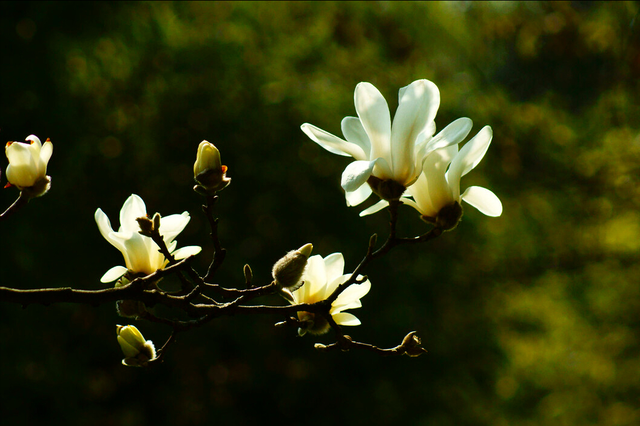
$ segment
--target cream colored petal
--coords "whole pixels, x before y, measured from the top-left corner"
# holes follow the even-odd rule
[[[462,117],[452,122],[430,140],[425,146],[424,151],[422,154],[423,158],[431,152],[451,145],[461,143],[467,136],[473,125],[472,120],[466,117]]]
[[[439,90],[435,84],[428,80],[417,80],[400,91],[399,105],[391,129],[391,167],[394,178],[399,183],[406,184],[410,181],[416,179],[413,175],[416,163],[415,158],[415,150],[418,137],[435,117],[439,106],[440,100]]]
[[[346,192],[354,192],[364,184],[371,175],[375,166],[379,159],[377,159],[370,161],[354,161],[347,166],[342,174],[341,185]]]
[[[339,277],[343,275],[345,264],[344,258],[341,252],[337,252],[332,254],[331,254],[324,258],[326,278],[327,281],[332,281]]]
[[[94,216],[100,232],[103,237],[110,243],[120,251],[124,253],[124,239],[127,238],[122,238],[121,234],[114,233],[112,227],[108,218],[102,210],[98,208],[95,213]]]
[[[360,284],[354,284],[348,287],[345,291],[340,294],[332,306],[341,311],[361,307],[360,299],[370,291],[371,287],[371,283],[368,280]],[[347,275],[345,280],[344,278],[342,282],[346,281],[350,275]],[[362,278],[360,275],[358,278]]]
[[[364,184],[354,191],[349,192],[345,190],[345,195],[347,206],[355,206],[360,204],[368,198],[372,194],[372,190],[368,184]]]
[[[336,323],[343,326],[356,326],[361,324],[360,320],[352,314],[348,313],[337,313],[332,315],[333,318]]]
[[[325,285],[327,281],[324,260],[319,254],[309,257],[303,278],[305,285],[303,286],[310,297],[317,293],[319,289]]]
[[[453,157],[457,152],[457,145],[453,145],[434,151],[428,155],[423,164],[423,172],[425,176],[428,190],[425,192],[411,192],[421,209],[429,209],[429,205],[437,212],[443,207],[453,203],[455,200],[452,194],[452,190],[449,185],[445,176],[445,172]],[[427,200],[426,196],[430,197]]]
[[[118,279],[127,272],[127,268],[126,268],[122,266],[115,266],[107,271],[101,278],[100,281],[103,283],[107,283],[112,282]]]
[[[362,217],[373,214],[383,209],[389,205],[388,201],[384,200],[380,200],[380,201],[366,209],[361,212],[360,212],[359,216]]]
[[[175,214],[164,217],[161,218],[160,225],[160,233],[163,237],[164,241],[168,244],[176,238],[184,229],[190,221],[190,217],[189,213],[185,211],[181,214]]]
[[[120,212],[120,225],[119,232],[137,233],[140,229],[136,219],[147,215],[145,203],[138,195],[132,194],[125,202]]]
[[[364,159],[366,157],[362,148],[354,143],[348,142],[315,126],[308,123],[306,123],[301,126],[302,131],[313,141],[328,151],[335,154],[345,156],[350,156],[359,159]]]
[[[476,186],[472,186],[467,189],[461,198],[466,202],[478,209],[482,213],[491,217],[497,217],[501,215],[503,210],[502,204],[499,198],[491,191],[485,188]]]
[[[177,250],[172,253],[176,260],[184,259],[190,256],[198,254],[202,249],[201,247],[197,246],[186,246]]]
[[[390,154],[391,120],[388,106],[386,101],[380,92],[371,83],[362,82],[357,85],[355,91],[355,105],[358,116],[369,138],[372,148],[369,158],[381,158],[390,159]]]
[[[130,238],[124,242],[125,250],[126,253],[125,258],[127,268],[135,272],[149,274],[155,272],[158,268],[151,266],[150,258],[150,254],[146,243],[143,236],[137,233],[133,233]]]
[[[34,142],[30,145],[37,147],[38,151],[42,146],[41,140],[35,135],[29,135],[25,140],[29,142]]]
[[[345,117],[341,123],[341,129],[347,141],[355,144],[362,148],[364,155],[362,158],[353,157],[357,160],[363,160],[370,159],[371,147],[371,143],[367,134],[359,118],[355,117]]]
[[[36,180],[40,177],[38,171],[37,156],[34,156],[35,149],[40,149],[38,147],[18,142],[14,142],[6,148],[5,152],[10,163],[6,171],[7,178],[10,183],[21,188],[33,186]]]
[[[52,155],[53,149],[53,145],[50,141],[46,141],[48,142],[45,142],[41,149],[39,157],[41,164],[43,168],[42,173],[45,176],[46,172],[47,165]]]
[[[452,161],[446,177],[452,190],[454,199],[460,200],[460,181],[461,177],[467,174],[471,170],[477,166],[487,151],[492,139],[492,130],[490,126],[485,126],[468,142],[464,146]]]

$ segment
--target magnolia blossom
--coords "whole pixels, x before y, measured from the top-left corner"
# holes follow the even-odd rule
[[[20,190],[30,189],[34,192],[33,196],[43,195],[50,187],[51,178],[46,175],[47,164],[52,154],[53,146],[49,139],[43,145],[38,137],[31,135],[25,139],[30,143],[14,142],[8,142],[5,148],[5,152],[9,162],[6,172],[7,179],[11,185],[17,186]]]
[[[491,191],[485,188],[477,186],[468,187],[461,195],[460,184],[461,178],[478,165],[487,151],[492,139],[492,130],[490,126],[484,126],[459,152],[457,144],[438,149],[429,154],[423,163],[423,172],[416,182],[406,190],[406,194],[402,196],[401,202],[411,206],[418,210],[425,221],[436,224],[446,230],[455,227],[461,217],[462,211],[460,204],[462,200],[473,206],[487,216],[496,217],[502,215],[502,205],[498,197]],[[362,213],[370,214],[384,207],[384,203],[378,203]],[[461,141],[470,132],[470,127],[461,135]]]
[[[416,181],[422,170],[423,159],[429,152],[452,143],[451,137],[460,132],[460,128],[465,126],[465,119],[457,120],[434,137],[435,129],[434,119],[440,103],[440,95],[437,86],[429,80],[421,79],[399,90],[399,105],[392,124],[387,103],[383,96],[372,84],[364,82],[357,84],[355,91],[355,106],[358,117],[344,117],[341,125],[345,140],[307,123],[301,126],[302,130],[315,142],[330,152],[344,156],[351,156],[356,160],[348,165],[342,175],[341,185],[345,191],[347,204],[351,206],[358,205],[370,196],[373,190],[383,199],[397,199],[407,187]]]
[[[338,286],[348,280],[351,274],[343,274],[344,266],[344,259],[342,253],[334,253],[323,259],[320,255],[310,256],[302,279],[304,283],[301,287],[291,293],[292,298],[291,302],[295,304],[300,303],[306,303],[311,304],[325,300],[335,291]],[[352,314],[343,312],[348,309],[352,309],[362,307],[360,299],[370,291],[371,283],[367,280],[360,284],[353,284],[343,291],[331,305],[330,312],[333,319],[337,324],[347,326],[355,326],[360,324],[359,319]],[[314,334],[322,334],[327,332],[330,327],[327,321],[321,315],[300,311],[297,316],[303,325],[298,331],[301,336],[307,332]],[[363,276],[358,276],[359,280]]]
[[[147,216],[146,207],[143,200],[133,193],[125,202],[120,212],[120,227],[117,232],[113,231],[111,224],[107,216],[100,208],[95,211],[95,218],[102,236],[123,254],[126,267],[116,266],[107,271],[101,279],[101,282],[110,282],[116,280],[128,271],[147,275],[165,267],[168,261],[159,251],[159,246],[149,237],[139,234],[140,228],[136,218]],[[202,247],[196,246],[188,246],[176,250],[177,242],[173,240],[186,226],[190,220],[188,212],[161,217],[159,231],[168,249],[176,259],[182,259],[200,252]]]
[[[125,356],[122,363],[127,366],[146,366],[148,363],[156,358],[156,353],[154,345],[151,340],[145,340],[143,336],[137,328],[132,325],[123,326],[117,325],[117,339]]]

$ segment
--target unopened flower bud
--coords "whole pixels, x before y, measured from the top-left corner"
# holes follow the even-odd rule
[[[117,339],[125,356],[122,363],[127,366],[147,366],[148,362],[154,360],[156,356],[155,348],[153,344],[150,340],[145,340],[139,330],[133,325],[122,326],[118,325],[117,328]]]
[[[226,176],[227,166],[221,164],[220,152],[213,144],[207,141],[202,141],[198,148],[197,157],[194,166],[194,179],[198,184],[193,188],[198,192],[207,195],[213,195],[218,191],[222,190],[229,184],[231,179]]]
[[[38,137],[31,135],[26,138],[27,143],[19,142],[9,142],[6,144],[5,151],[9,164],[6,171],[6,175],[8,182],[7,186],[15,186],[23,192],[23,194],[30,198],[34,198],[43,195],[50,189],[51,183],[51,178],[46,175],[47,164],[52,154],[53,147],[49,138],[43,145]]]
[[[417,336],[415,330],[405,336],[403,340],[402,345],[405,354],[411,357],[416,357],[428,352],[421,345],[421,339]]]
[[[294,291],[302,285],[301,278],[304,272],[308,258],[313,248],[312,244],[306,244],[297,250],[288,252],[284,257],[277,261],[272,270],[272,275],[279,288]]]
[[[154,222],[149,218],[145,216],[140,217],[136,218],[136,220],[140,228],[140,229],[139,233],[144,236],[151,237],[153,233],[154,229]]]

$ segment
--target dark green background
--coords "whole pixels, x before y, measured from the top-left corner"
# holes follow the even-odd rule
[[[640,34],[637,3],[572,2],[472,3],[41,3],[13,2],[0,5],[0,137],[20,141],[31,133],[53,140],[54,152],[47,172],[53,177],[53,190],[1,225],[0,283],[21,288],[68,286],[97,290],[102,273],[122,261],[120,254],[101,237],[92,216],[99,206],[115,221],[121,205],[132,192],[141,195],[150,210],[165,215],[189,210],[193,220],[177,241],[204,246],[197,265],[203,272],[211,253],[198,196],[192,192],[192,167],[198,143],[205,138],[219,147],[232,180],[219,202],[221,240],[230,253],[217,279],[226,284],[240,283],[245,262],[252,265],[258,283],[270,280],[270,266],[286,251],[311,241],[320,255],[342,251],[351,270],[363,256],[370,233],[386,234],[386,212],[359,219],[359,208],[347,208],[338,180],[348,160],[323,151],[298,129],[305,121],[339,135],[342,116],[354,115],[353,90],[360,80],[375,84],[395,111],[398,89],[421,77],[439,85],[442,101],[436,123],[440,129],[461,115],[474,119],[474,133],[488,123],[495,135],[485,159],[461,184],[491,187],[505,205],[501,218],[488,218],[468,206],[461,226],[430,244],[397,249],[367,270],[373,287],[356,313],[364,325],[347,330],[357,339],[385,346],[396,345],[407,331],[418,330],[430,354],[419,358],[383,358],[364,352],[320,354],[313,349],[314,342],[331,343],[331,336],[297,338],[293,330],[273,329],[276,317],[227,317],[180,337],[162,365],[148,370],[121,367],[114,325],[126,323],[110,306],[0,306],[0,415],[7,424],[87,425],[328,424],[485,425],[635,425],[640,423],[640,290],[638,256],[640,245],[640,102]],[[401,208],[400,233],[411,236],[427,230],[412,208]],[[147,338],[162,342],[170,330],[157,324],[137,323]],[[0,192],[2,208],[16,199],[17,189]]]

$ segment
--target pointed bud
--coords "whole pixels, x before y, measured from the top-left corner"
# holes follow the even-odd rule
[[[415,330],[406,335],[401,345],[405,352],[405,354],[411,357],[417,357],[427,352],[427,350],[422,347],[421,343],[421,339],[417,336]]]
[[[154,229],[154,222],[149,218],[145,216],[141,217],[136,218],[136,220],[140,228],[140,229],[139,233],[144,236],[151,237],[153,233]]]
[[[245,284],[246,282],[247,287],[251,287],[252,279],[253,277],[252,270],[249,264],[245,264],[243,270],[244,275],[245,279]]]
[[[145,340],[139,330],[134,325],[123,326],[117,325],[117,339],[125,356],[122,362],[124,366],[147,366],[148,362],[154,360],[156,356],[155,348],[153,344],[150,340]]]
[[[213,195],[218,191],[222,190],[229,184],[231,179],[226,176],[227,166],[221,165],[220,152],[214,145],[207,141],[202,141],[198,147],[197,156],[194,166],[194,179],[199,184],[194,187],[196,191],[205,195]]]
[[[274,265],[272,271],[272,275],[278,286],[282,289],[288,289],[289,291],[293,291],[302,285],[301,278],[306,266],[308,258],[311,253],[313,248],[312,244],[305,244],[297,250],[289,252]]]

